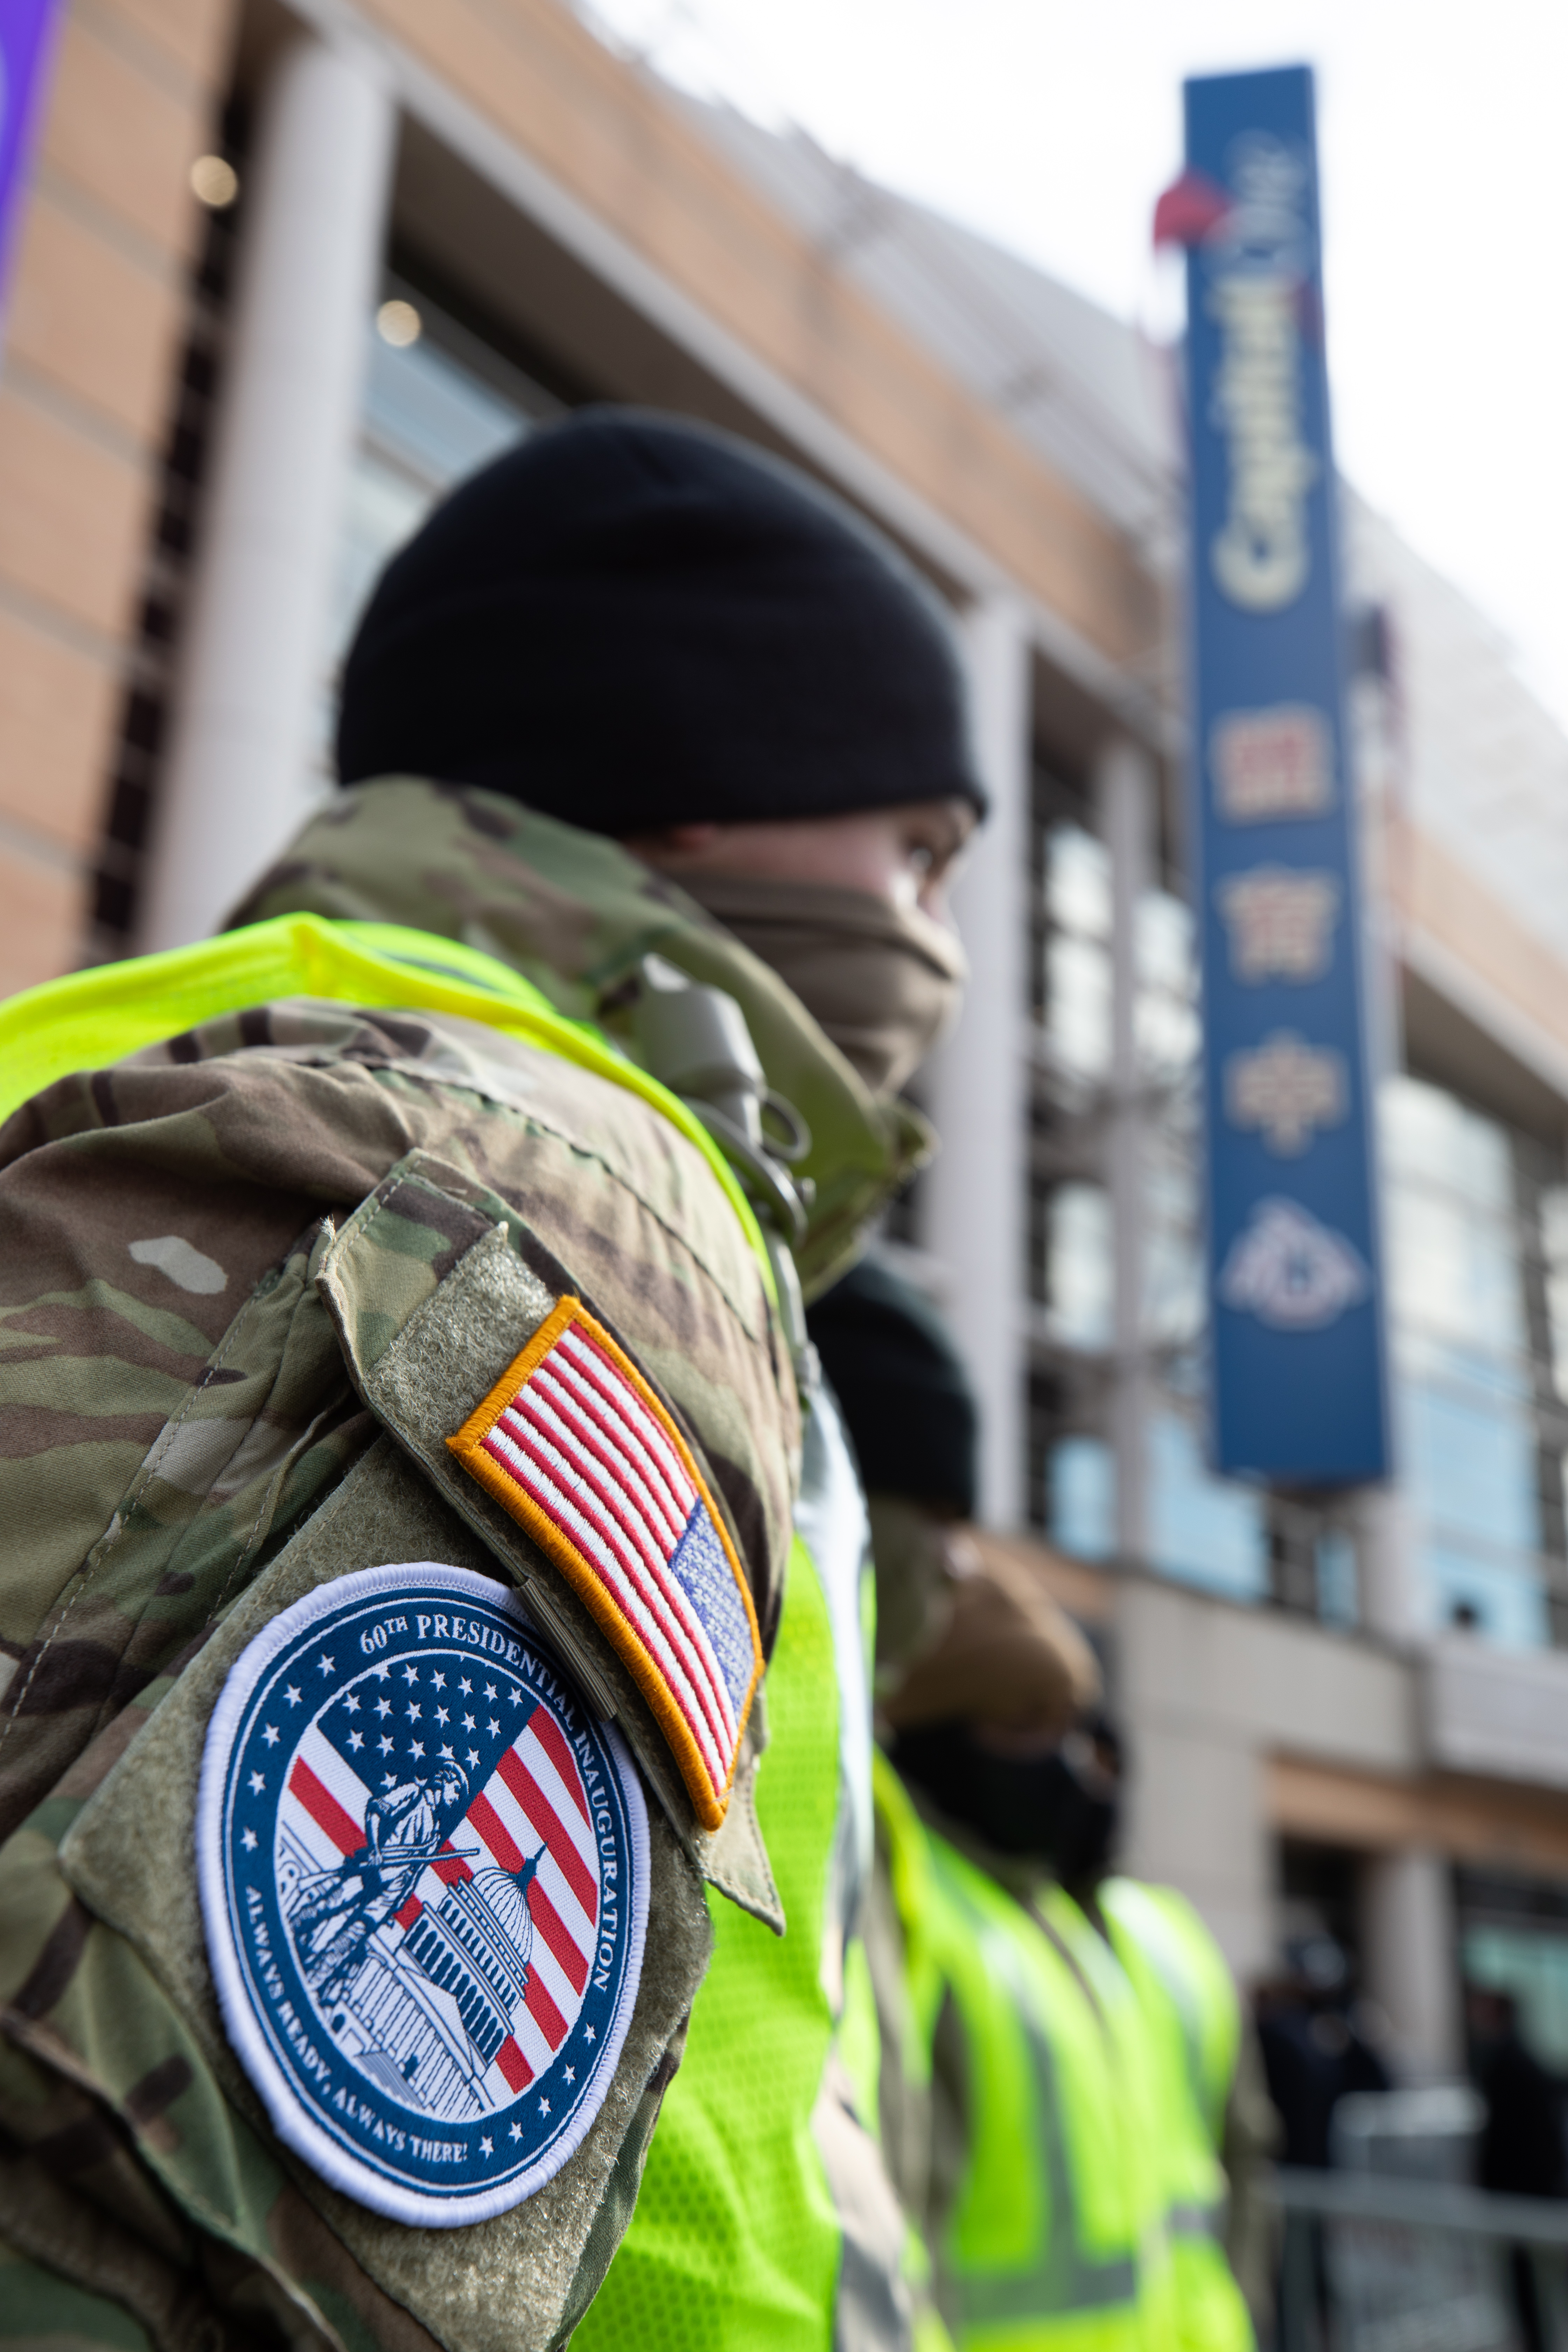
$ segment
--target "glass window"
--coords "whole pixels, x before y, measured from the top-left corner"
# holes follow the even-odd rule
[[[1047,1190],[1038,1204],[1045,1219],[1043,1282],[1040,1295],[1054,1336],[1068,1346],[1099,1350],[1109,1345],[1112,1335],[1113,1286],[1110,1201],[1102,1187],[1084,1182],[1063,1182]]]
[[[1135,1015],[1135,1032],[1140,1063],[1150,1077],[1178,1080],[1196,1065],[1201,1041],[1192,919],[1185,903],[1166,891],[1147,892],[1139,906],[1136,946],[1139,993]]]
[[[1513,1176],[1508,1130],[1437,1087],[1405,1075],[1386,1079],[1379,1097],[1380,1139],[1387,1177],[1448,1191],[1477,1207],[1507,1216],[1514,1206]]]
[[[1511,1140],[1507,1131],[1430,1085],[1402,1076],[1387,1083],[1380,1098],[1380,1129],[1384,1148],[1390,1302],[1405,1362],[1415,1371],[1443,1371],[1529,1392],[1531,1374],[1523,1260],[1527,1244],[1518,1212]]]
[[[1205,1464],[1195,1427],[1186,1417],[1164,1411],[1152,1415],[1148,1432],[1150,1532],[1152,1564],[1165,1575],[1237,1600],[1259,1600],[1268,1593],[1268,1576],[1261,1497],[1243,1486],[1214,1477]]]
[[[485,465],[542,417],[558,407],[537,385],[481,348],[427,303],[420,303],[426,331],[415,343],[396,347],[373,332],[365,406],[365,432],[378,446],[434,485],[442,488]]]
[[[1085,1557],[1107,1557],[1114,1549],[1114,1466],[1104,1435],[1104,1355],[1113,1338],[1114,1292],[1110,1204],[1104,1186],[1071,1171],[1100,1163],[1102,1093],[1112,1062],[1111,888],[1109,857],[1090,822],[1086,796],[1042,772],[1036,781],[1034,850],[1037,957],[1032,997],[1051,1051],[1041,1060],[1035,1112],[1037,1176],[1032,1190],[1032,1278],[1035,1299],[1047,1310],[1037,1327],[1040,1403],[1031,1441],[1037,1507],[1056,1541]],[[1162,1402],[1149,1430],[1152,1560],[1163,1572],[1241,1598],[1267,1591],[1267,1548],[1259,1498],[1249,1489],[1214,1478],[1204,1465],[1195,1416],[1202,1404],[1203,1273],[1196,1149],[1199,1024],[1192,915],[1178,894],[1156,887],[1142,898],[1137,918],[1135,1044],[1153,1112],[1146,1133],[1143,1317]]]
[[[1477,1636],[1503,1648],[1540,1648],[1550,1643],[1550,1625],[1541,1565],[1533,1559],[1500,1559],[1428,1529],[1424,1531],[1417,1554],[1426,1582],[1426,1624],[1434,1633],[1460,1623],[1472,1629]]]
[[[1192,999],[1195,980],[1192,916],[1184,902],[1165,890],[1147,892],[1140,907],[1136,948],[1140,984],[1186,1000]]]
[[[1110,1072],[1111,1047],[1111,976],[1108,943],[1110,928],[1110,866],[1102,844],[1080,824],[1058,820],[1036,829],[1037,912],[1036,923],[1037,966],[1034,994],[1039,1018],[1063,1071],[1084,1079],[1102,1078]]]
[[[1095,941],[1060,933],[1053,935],[1047,945],[1046,1000],[1048,1010],[1047,1028],[1061,1061],[1073,1073],[1088,1077],[1106,1076],[1110,1068],[1112,1032],[1111,973],[1107,951]]]
[[[1553,1381],[1559,1395],[1568,1399],[1568,1186],[1550,1184],[1542,1191],[1540,1204],[1546,1313],[1552,1350]]]
[[[1434,1365],[1447,1364],[1489,1381],[1503,1380],[1528,1386],[1528,1349],[1519,1236],[1511,1223],[1485,1216],[1457,1200],[1405,1181],[1391,1189],[1388,1246],[1390,1300],[1395,1321],[1411,1339],[1411,1354]]]
[[[1149,1343],[1158,1350],[1191,1351],[1202,1340],[1205,1318],[1204,1263],[1195,1145],[1196,1087],[1192,1079],[1167,1101],[1165,1117],[1150,1128],[1145,1147],[1144,1316]]]
[[[1111,902],[1109,855],[1099,838],[1079,824],[1063,820],[1045,828],[1040,852],[1043,924],[1041,976],[1037,991],[1043,1022],[1062,1064],[1074,1075],[1103,1078],[1110,1072],[1112,1043]],[[1167,891],[1148,892],[1140,907],[1136,949],[1139,987],[1134,1028],[1142,1064],[1152,1076],[1176,1078],[1194,1064],[1200,1043],[1191,917],[1184,902]]]
[[[1401,1475],[1409,1499],[1431,1626],[1464,1622],[1499,1643],[1535,1645],[1549,1638],[1546,1582],[1563,1549],[1562,1448],[1553,1401],[1568,1290],[1568,1188],[1541,1181],[1551,1156],[1540,1146],[1427,1081],[1402,1076],[1384,1084],[1380,1101],[1392,1345]]]
[[[1492,1409],[1482,1396],[1417,1381],[1405,1381],[1399,1399],[1405,1470],[1424,1523],[1451,1535],[1471,1538],[1500,1549],[1533,1553],[1540,1543],[1534,1426],[1529,1412]]]
[[[1343,1627],[1354,1626],[1359,1617],[1359,1576],[1354,1544],[1342,1529],[1331,1529],[1316,1537],[1314,1561],[1318,1613],[1325,1622]]]
[[[1561,2071],[1568,2068],[1568,1933],[1500,1923],[1471,1926],[1461,1938],[1462,1971],[1468,1981],[1492,1990],[1512,1993],[1518,2000],[1523,2039],[1539,2062]]]
[[[1112,925],[1109,856],[1102,844],[1087,831],[1069,823],[1055,826],[1049,837],[1046,887],[1047,907],[1053,925],[1077,936],[1109,941]]]
[[[1063,1438],[1051,1452],[1048,1474],[1048,1525],[1053,1540],[1066,1552],[1089,1559],[1106,1559],[1114,1553],[1114,1465],[1110,1446],[1100,1439],[1079,1436]]]

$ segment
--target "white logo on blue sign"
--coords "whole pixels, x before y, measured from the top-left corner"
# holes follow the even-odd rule
[[[646,1929],[648,1872],[647,1808],[628,1751],[614,1727],[593,1718],[574,1685],[506,1587],[453,1567],[419,1563],[363,1570],[307,1595],[271,1622],[232,1667],[207,1733],[198,1811],[198,1873],[208,1946],[227,2032],[281,2138],[333,2185],[372,2210],[416,2226],[460,2226],[505,2211],[542,2187],[580,2147],[612,2083],[637,1994]]]
[[[1249,1226],[1235,1239],[1219,1276],[1218,1294],[1224,1306],[1251,1313],[1270,1328],[1294,1332],[1325,1328],[1371,1294],[1370,1269],[1345,1236],[1324,1225],[1298,1202],[1276,1197],[1256,1202]]]

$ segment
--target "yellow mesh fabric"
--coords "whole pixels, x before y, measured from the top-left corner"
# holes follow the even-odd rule
[[[771,1740],[758,1776],[758,1810],[789,1925],[783,1940],[726,1900],[710,1895],[716,1937],[714,1958],[695,2005],[684,2062],[663,2105],[633,2223],[598,2295],[574,2338],[574,2352],[825,2352],[830,2342],[840,2239],[810,2123],[833,2022],[820,1976],[824,1911],[838,1786],[837,1686],[829,1619],[810,1555],[795,1543],[779,1638],[765,1685]]]
[[[444,1012],[485,1024],[590,1070],[650,1102],[700,1152],[728,1196],[773,1297],[776,1277],[754,1213],[723,1155],[688,1104],[654,1080],[591,1025],[560,1015],[537,988],[505,963],[462,943],[403,926],[289,915],[174,950],[75,972],[21,992],[0,1003],[0,1119],[64,1075],[100,1067],[220,1015],[302,994],[361,1007]]]

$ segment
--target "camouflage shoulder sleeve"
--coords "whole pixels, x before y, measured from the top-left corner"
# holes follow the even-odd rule
[[[44,2331],[125,2345],[261,2340],[496,2352],[564,2340],[617,2244],[708,1948],[700,1875],[766,1914],[771,1887],[737,1803],[721,1836],[701,1832],[624,1666],[568,1593],[554,1596],[563,1648],[610,1692],[652,1789],[655,1889],[668,1953],[640,1991],[636,2055],[587,2193],[536,2221],[552,2238],[543,2270],[502,2252],[460,2273],[407,2252],[391,2222],[368,2235],[276,2141],[216,2022],[192,1889],[193,1732],[241,1633],[282,1605],[279,1576],[340,1576],[364,1557],[463,1561],[551,1597],[551,1562],[453,1468],[439,1439],[513,1352],[486,1270],[503,1262],[590,1300],[702,1463],[714,1508],[744,1566],[764,1636],[776,1620],[799,1444],[793,1386],[759,1274],[698,1156],[641,1105],[565,1065],[490,1055],[415,1018],[274,1006],[50,1090],[0,1135],[0,1510],[21,1534],[0,1584],[0,1639],[11,1669],[0,1722],[0,2121],[18,2160],[5,2207],[10,2283]],[[468,1380],[471,1394],[410,1379],[417,1357]],[[365,1496],[395,1501],[375,1549]]]
[[[313,1181],[247,1181],[226,1160],[216,1112],[236,1109],[231,1089],[216,1096],[206,1073],[170,1072],[139,1119],[112,1123],[111,1081],[71,1082],[100,1113],[96,1123],[20,1151],[0,1171],[0,1522],[9,1530],[0,1609],[0,1835],[24,1819],[100,1727],[199,1634],[275,1535],[328,1489],[370,1433],[312,1283],[324,1231]],[[350,1206],[380,1170],[348,1173]],[[275,1177],[292,1172],[278,1151]]]
[[[14,2248],[62,2281],[118,2300],[160,2342],[173,2308],[225,2333],[249,2318],[299,2344],[396,2352],[542,2352],[563,2342],[601,2277],[627,2218],[664,2089],[679,2059],[688,2011],[706,1959],[710,1933],[700,1890],[672,1836],[655,1824],[651,1864],[660,1926],[658,1964],[645,1970],[615,2096],[601,2112],[577,2169],[560,2173],[531,2201],[467,2231],[418,2230],[380,2218],[328,2187],[275,2134],[218,2019],[190,1857],[205,1722],[237,1654],[279,1609],[355,1565],[410,1549],[465,1566],[484,1553],[385,1439],[371,1448],[180,1672],[149,1686],[132,1709],[136,1737],[99,1736],[60,1788],[0,1853],[0,2124],[23,2158],[4,2221]]]
[[[23,1817],[99,1727],[186,1645],[341,1475],[371,1433],[315,1285],[329,1219],[341,1223],[414,1148],[439,1150],[502,1216],[525,1211],[699,1427],[752,1571],[764,1648],[775,1633],[799,1451],[795,1390],[754,1264],[697,1154],[631,1095],[497,1038],[459,1038],[423,1018],[303,1003],[258,1009],[205,1025],[113,1069],[62,1080],[0,1129],[0,1521],[13,1536],[0,1583],[0,1836]],[[437,1226],[417,1226],[387,1253],[427,1272],[447,1242]]]

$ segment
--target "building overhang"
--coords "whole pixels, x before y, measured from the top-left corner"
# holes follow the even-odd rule
[[[1019,605],[1042,667],[1042,692],[1069,743],[1121,728],[1168,757],[1174,738],[1156,693],[1162,625],[1158,589],[1129,538],[884,311],[727,161],[648,75],[610,51],[558,0],[519,0],[500,31],[487,11],[463,8],[464,28],[411,0],[291,0],[289,14],[324,37],[367,50],[391,83],[404,121],[393,224],[529,341],[545,340],[602,396],[679,407],[745,433],[816,472],[886,529],[956,602],[1006,597]],[[242,58],[265,52],[289,21],[276,0],[258,0],[248,13]]]

